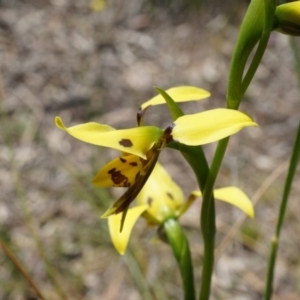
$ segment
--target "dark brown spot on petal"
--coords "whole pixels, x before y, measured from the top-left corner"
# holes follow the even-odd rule
[[[111,175],[111,179],[114,183],[115,184],[119,186],[121,185],[125,187],[127,187],[131,184],[128,182],[128,178],[121,173],[121,172],[116,170],[116,168],[114,168],[110,170],[107,172]]]
[[[153,203],[153,198],[149,197],[148,196],[147,202],[150,207],[151,207],[152,201]]]
[[[174,200],[174,199],[173,195],[169,192],[166,193],[168,197],[172,200]]]
[[[133,144],[130,139],[121,139],[123,140],[119,141],[119,144],[127,148],[129,148],[133,146]]]
[[[130,166],[138,166],[137,162],[132,162],[128,164],[132,165]]]
[[[108,174],[111,174],[115,172],[116,168],[114,168],[110,170],[109,169]]]
[[[125,163],[127,160],[121,157],[119,157],[120,161],[123,163]]]

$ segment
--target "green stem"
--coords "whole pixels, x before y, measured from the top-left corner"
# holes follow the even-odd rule
[[[294,59],[295,65],[295,71],[297,75],[298,87],[299,91],[300,89],[300,57],[298,49],[296,44],[295,39],[294,37],[290,37],[290,45]]]
[[[204,246],[204,254],[202,274],[202,281],[199,299],[204,300],[209,299],[210,293],[211,279],[213,271],[214,261],[214,243],[216,230],[215,221],[215,207],[213,195],[213,187],[221,165],[227,146],[229,139],[229,137],[220,141],[217,148],[210,170],[209,175],[206,182],[205,188],[203,194],[203,200],[201,214],[201,227],[203,236]]]
[[[253,78],[265,51],[272,28],[273,20],[276,4],[274,0],[253,0],[250,5],[241,29],[241,32],[236,46],[231,65],[227,94],[227,107],[233,109],[238,109],[240,103],[249,85]],[[201,225],[204,242],[204,254],[202,274],[202,283],[200,293],[200,300],[208,300],[210,295],[211,278],[213,273],[214,257],[215,221],[215,208],[213,196],[213,188],[229,141],[229,137],[219,141],[205,186],[203,197],[203,201],[201,215]],[[242,77],[248,56],[255,45],[260,35],[260,40],[252,61],[243,81]],[[264,10],[264,16],[261,16],[261,10]],[[263,27],[259,24],[263,21]]]
[[[216,228],[215,225],[215,208],[213,195],[212,192],[209,196],[203,197],[202,207],[201,211],[200,220],[204,244],[204,257],[202,271],[201,284],[200,299],[208,299],[210,293],[211,279],[213,271],[214,259],[214,244]],[[208,164],[203,151],[202,147],[193,147],[187,146],[180,144],[179,149],[183,155],[194,171],[197,178],[198,184],[203,194],[204,194],[206,189],[208,185],[211,185],[211,180],[212,178],[208,175],[214,174],[215,178],[219,170],[215,170],[210,172]],[[212,164],[212,168],[214,167]]]
[[[211,279],[213,271],[214,261],[214,243],[216,230],[215,221],[215,207],[213,194],[208,195],[203,199],[202,206],[200,220],[204,244],[204,256],[201,281],[200,299],[208,299],[210,293]],[[212,170],[210,171],[206,158],[203,151],[202,147],[192,147],[179,144],[179,149],[194,171],[201,191],[204,194],[207,187],[213,185],[217,176],[222,159],[222,157],[212,165]],[[227,146],[224,147],[224,154]]]
[[[300,121],[298,127],[298,128],[293,148],[288,171],[285,184],[282,198],[276,226],[275,236],[271,239],[270,251],[267,270],[267,275],[264,299],[267,300],[271,299],[273,288],[274,272],[276,261],[279,241],[285,215],[287,205],[291,189],[292,184],[296,171],[299,159],[300,147]],[[291,48],[293,52],[294,57],[297,69],[296,71],[297,73],[299,87],[300,89],[300,58],[293,38],[291,38]]]
[[[269,40],[270,32],[263,32],[262,38],[261,39],[258,45],[257,50],[254,56],[250,66],[242,82],[241,89],[241,97],[243,97],[256,72],[257,69],[261,61]]]
[[[265,289],[264,296],[264,300],[269,299],[271,299],[271,297],[273,293],[273,286],[274,272],[277,254],[278,246],[278,239],[274,236],[271,240],[269,256],[268,262],[267,273],[266,277],[267,276]]]
[[[291,189],[292,183],[295,175],[298,162],[299,158],[300,146],[300,122],[299,125],[291,157],[290,162],[288,173],[285,184],[282,200],[280,207],[277,223],[275,235],[272,239],[270,250],[270,255],[268,265],[267,277],[265,294],[264,299],[270,299],[272,294],[273,286],[274,269],[275,267],[277,252],[278,248],[278,244],[283,223],[289,196]]]
[[[184,300],[195,300],[195,292],[194,281],[193,268],[189,246],[188,241],[184,234],[180,225],[177,220],[173,219],[169,219],[163,224],[169,243],[172,248],[174,256],[176,259],[179,267],[184,289]]]

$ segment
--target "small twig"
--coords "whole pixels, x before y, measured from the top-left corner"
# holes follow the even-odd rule
[[[5,253],[23,276],[36,293],[42,300],[46,300],[42,293],[37,286],[33,281],[30,276],[26,271],[22,265],[15,256],[9,249],[1,239],[0,240],[0,245],[3,250]]]

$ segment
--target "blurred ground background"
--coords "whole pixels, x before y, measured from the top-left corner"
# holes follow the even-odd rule
[[[162,1],[132,0],[124,1],[110,0],[102,12],[91,11],[88,0],[0,0],[0,56],[3,92],[1,96],[0,199],[0,236],[20,260],[48,299],[106,299],[182,299],[181,283],[176,264],[167,245],[152,242],[156,235],[155,228],[147,228],[142,220],[136,225],[126,256],[119,257],[109,239],[106,221],[98,218],[119,194],[119,190],[102,190],[92,187],[91,180],[98,169],[118,152],[78,142],[54,126],[54,117],[59,114],[67,125],[96,121],[120,128],[135,126],[135,115],[140,104],[155,95],[153,88],[154,84],[166,89],[178,85],[195,85],[211,91],[212,97],[206,100],[182,105],[184,112],[195,112],[225,106],[227,74],[234,44],[248,1],[198,1],[194,0]],[[220,187],[234,184],[245,190],[256,204],[256,218],[235,226],[242,215],[238,210],[223,203],[217,203],[217,253],[221,255],[216,264],[212,290],[212,299],[262,299],[269,242],[274,230],[288,160],[299,118],[299,93],[295,76],[293,59],[288,37],[275,33],[271,37],[267,52],[240,109],[253,116],[261,127],[247,129],[232,138],[217,184]],[[275,284],[275,299],[299,299],[300,288],[299,191],[299,175],[295,181],[280,245]],[[10,261],[0,251],[0,300],[36,299],[35,295]],[[202,251],[202,241],[199,232],[200,199],[181,220],[191,244],[195,266],[196,283],[200,282]],[[165,150],[160,159],[187,195],[197,187],[191,171],[175,150]],[[154,107],[147,114],[146,123],[166,126],[171,122],[166,108]],[[207,157],[211,159],[215,145],[205,146]],[[228,234],[232,228],[237,229],[235,234]]]

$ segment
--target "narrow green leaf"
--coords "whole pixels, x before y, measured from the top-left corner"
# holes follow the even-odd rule
[[[180,108],[174,100],[162,89],[158,87],[154,87],[159,94],[164,98],[167,104],[169,110],[171,114],[173,121],[176,121],[177,119],[178,118],[184,115],[184,114]]]

